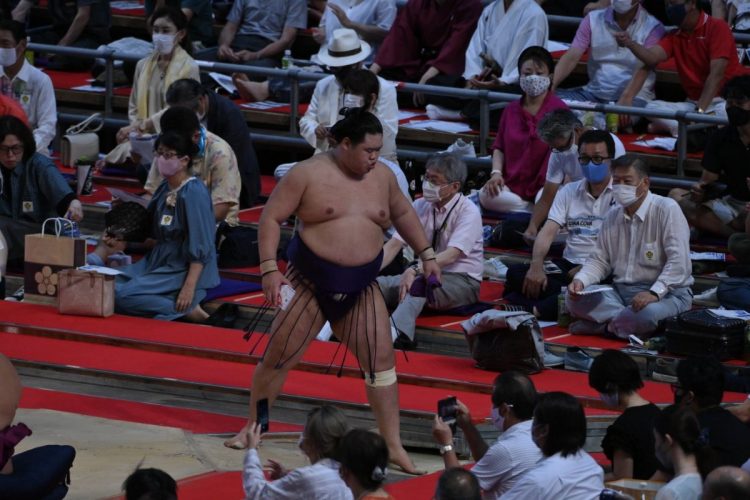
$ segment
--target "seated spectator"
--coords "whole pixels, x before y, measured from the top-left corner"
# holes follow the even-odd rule
[[[241,187],[241,179],[235,155],[228,143],[218,136],[208,131],[201,125],[195,112],[187,108],[178,106],[167,109],[161,117],[159,128],[163,131],[174,131],[191,138],[198,151],[190,155],[191,161],[188,170],[188,175],[198,177],[209,189],[216,222],[225,221],[231,226],[238,225],[239,198]],[[159,158],[154,158],[144,188],[148,194],[155,194],[164,177],[159,166]]]
[[[10,20],[0,20],[0,65],[2,69],[0,76],[0,88],[3,94],[16,100],[23,108],[33,132],[38,151],[47,154],[51,140],[56,136],[57,114],[55,95],[50,77],[29,63],[25,56],[27,44],[27,37],[25,28],[23,24]]]
[[[125,481],[122,488],[125,492],[125,500],[177,500],[177,484],[171,476],[162,470],[153,468],[137,468]]]
[[[532,46],[546,46],[548,27],[546,16],[539,3],[533,0],[495,0],[484,8],[468,47],[463,75],[440,75],[430,80],[429,84],[476,89],[487,89],[520,94],[518,64],[518,59],[523,50]],[[479,118],[478,101],[444,96],[428,96],[427,102],[451,109],[462,110],[461,114],[471,120]],[[492,110],[490,120],[496,123],[499,119],[501,110]]]
[[[199,48],[215,46],[215,38],[213,34],[213,19],[212,2],[209,0],[144,0],[144,6],[149,25],[153,20],[151,17],[155,10],[165,7],[169,7],[176,10],[180,10],[184,15],[187,21],[187,39]]]
[[[510,103],[503,112],[498,127],[498,131],[492,147],[492,175],[480,192],[480,202],[484,208],[497,212],[531,212],[536,195],[543,187],[548,159],[550,154],[550,147],[541,140],[536,132],[538,123],[547,113],[556,109],[566,108],[565,104],[550,91],[550,76],[554,68],[552,56],[542,47],[533,46],[524,50],[518,60],[519,80],[523,93],[520,100]]]
[[[298,447],[310,461],[311,465],[288,471],[280,464],[274,461],[269,461],[271,482],[266,480],[257,448],[261,441],[260,424],[253,423],[248,430],[248,450],[244,460],[243,471],[243,486],[246,500],[271,498],[282,499],[319,498],[349,500],[353,499],[350,489],[340,476],[339,449],[340,443],[349,430],[346,416],[334,406],[321,406],[310,411]]]
[[[719,361],[712,357],[694,357],[681,360],[677,368],[678,383],[673,388],[676,405],[690,408],[696,412],[701,428],[711,447],[718,455],[718,465],[740,466],[750,458],[750,428],[721,405],[724,391],[725,376],[723,367]]]
[[[664,0],[642,0],[641,2],[643,6],[648,12],[659,20],[662,24],[666,26],[670,24],[669,20],[666,14],[665,4]],[[599,9],[605,9],[611,5],[611,0],[598,0],[586,4],[583,9],[583,14],[584,16],[590,13],[591,11]]]
[[[593,360],[589,373],[589,385],[599,393],[602,401],[607,408],[623,412],[609,427],[602,441],[602,449],[612,464],[612,472],[605,474],[605,480],[612,481],[623,478],[650,479],[659,467],[655,456],[653,428],[655,418],[660,412],[657,406],[640,396],[638,390],[644,387],[638,365],[629,355],[617,350],[605,350]]]
[[[611,165],[613,195],[619,206],[610,211],[602,223],[595,248],[569,286],[566,302],[572,318],[577,319],[570,327],[570,332],[577,334],[609,334],[625,339],[631,334],[649,337],[657,328],[659,321],[690,309],[692,304],[692,268],[689,253],[689,228],[683,214],[674,200],[651,193],[648,165],[635,155],[628,154],[613,161]],[[601,282],[612,275],[614,289],[588,295],[578,295],[587,287]]]
[[[561,289],[567,286],[586,261],[594,248],[603,221],[615,202],[612,192],[610,168],[615,149],[611,134],[605,131],[591,130],[581,136],[578,151],[584,179],[567,184],[557,193],[544,225],[533,242],[531,265],[515,264],[509,266],[503,297],[511,303],[525,306],[540,319],[552,321],[557,320],[558,308],[558,296]],[[552,259],[555,269],[545,271],[545,262],[554,239],[563,230],[568,231],[562,258]]]
[[[584,178],[579,159],[579,141],[583,134],[592,128],[584,127],[573,111],[563,107],[547,113],[539,122],[537,128],[537,134],[551,149],[547,166],[546,178],[541,195],[534,205],[530,222],[524,233],[524,239],[531,245],[539,230],[547,219],[550,208],[557,192],[564,183],[577,181]],[[624,145],[616,135],[610,134],[614,144],[614,154],[613,159],[625,155]]]
[[[477,24],[482,8],[480,0],[410,0],[399,10],[395,21],[379,50],[371,71],[389,80],[415,82],[427,85],[431,79],[439,75],[460,76],[465,68],[465,53]],[[424,96],[416,92],[411,98],[404,93],[398,98],[401,105],[407,107],[411,105],[422,107],[425,103]]]
[[[207,290],[219,285],[219,279],[215,246],[215,223],[210,195],[205,186],[190,173],[191,162],[198,149],[188,135],[169,130],[157,139],[155,162],[160,174],[165,180],[160,183],[147,207],[152,216],[152,236],[156,241],[152,249],[137,263],[121,269],[122,274],[117,275],[115,285],[115,308],[118,313],[167,320],[173,320],[182,317],[197,322],[205,320],[209,315],[199,306]]]
[[[434,500],[482,500],[482,495],[479,484],[476,477],[471,472],[459,467],[455,467],[445,471],[439,478],[434,496]]]
[[[0,296],[4,297],[5,293],[4,277],[8,260],[18,260],[24,258],[24,243],[26,234],[40,233],[42,224],[46,219],[54,217],[66,217],[75,221],[81,221],[83,217],[82,206],[52,160],[36,151],[36,146],[32,132],[26,124],[14,116],[0,116],[0,241],[0,269]]]
[[[739,33],[750,33],[750,2],[747,0],[712,0],[711,4],[712,8],[712,16],[727,22],[734,32]]]
[[[544,456],[535,467],[522,476],[514,486],[502,496],[503,500],[526,500],[534,498],[558,498],[597,499],[604,486],[602,469],[583,448],[586,440],[586,420],[583,408],[576,398],[568,394],[560,392],[550,392],[540,395],[535,409],[531,433],[534,441],[541,450]]]
[[[674,111],[686,111],[711,114],[726,119],[725,104],[719,93],[725,82],[743,71],[739,63],[733,36],[726,22],[712,17],[701,11],[697,4],[697,0],[668,0],[667,13],[672,25],[679,26],[678,30],[668,33],[658,44],[648,48],[632,38],[627,32],[619,32],[615,34],[619,45],[626,47],[650,68],[670,58],[674,58],[681,84],[687,95],[687,101],[678,103],[656,100],[647,103],[647,109]],[[667,132],[676,137],[678,130],[677,120],[653,119],[649,127],[649,132]]]
[[[655,440],[655,449],[657,458],[664,468],[674,471],[674,478],[657,492],[655,500],[700,500],[702,491],[702,477],[706,476],[714,466],[713,454],[701,435],[701,428],[695,414],[691,409],[672,405],[661,411],[655,418],[653,432]]]
[[[382,487],[387,475],[388,456],[388,449],[384,439],[378,434],[362,429],[353,429],[347,433],[341,441],[339,446],[340,468],[340,476],[350,489],[354,498],[365,500],[371,500],[379,498],[394,500]]]
[[[307,9],[305,0],[235,0],[219,37],[218,59],[233,63],[240,63],[252,66],[271,67],[278,67],[285,50],[291,48],[298,31],[307,28]]]
[[[313,38],[320,45],[330,45],[334,31],[341,28],[353,29],[360,38],[369,43],[372,48],[372,52],[366,61],[371,62],[377,53],[377,48],[387,35],[393,23],[397,13],[396,0],[329,0],[324,13],[317,28],[313,28]]]
[[[708,474],[703,485],[703,490],[701,500],[745,500],[750,497],[750,473],[737,467],[727,466],[722,466],[715,469]]]
[[[167,105],[171,107],[180,106],[186,107],[197,114],[202,126],[209,132],[224,140],[234,152],[242,181],[242,187],[239,198],[239,208],[253,207],[260,194],[260,171],[258,161],[246,122],[239,108],[229,99],[205,88],[196,81],[191,79],[180,79],[170,85],[167,90],[166,99]]]
[[[534,443],[531,436],[532,418],[537,397],[533,382],[521,372],[507,371],[495,378],[491,399],[492,405],[491,417],[493,426],[501,433],[497,440],[488,447],[472,420],[468,409],[462,402],[457,402],[456,422],[462,431],[476,463],[471,470],[473,475],[477,478],[485,500],[499,498],[516,484],[524,473],[533,468],[542,457],[541,451]],[[450,427],[437,416],[433,425],[433,437],[438,444],[447,470],[460,466],[453,444],[453,434]]]
[[[441,287],[432,289],[419,263],[410,266],[399,276],[378,276],[377,281],[389,309],[395,308],[391,316],[393,341],[398,340],[397,347],[415,348],[415,322],[425,305],[436,310],[444,310],[473,304],[478,301],[483,267],[483,239],[481,215],[476,204],[462,194],[467,174],[466,166],[460,157],[447,153],[433,155],[427,160],[422,188],[423,196],[412,203],[426,234],[431,236],[432,247],[436,253],[437,263],[441,270]],[[381,269],[389,264],[406,243],[402,236],[397,233],[385,244]],[[417,293],[420,281],[422,289],[430,292]],[[418,253],[422,249],[412,249]]]
[[[703,168],[701,178],[689,191],[677,188],[671,190],[669,196],[678,201],[690,224],[701,231],[726,237],[743,230],[748,214],[746,206],[750,201],[750,191],[747,168],[750,163],[750,74],[730,79],[724,88],[723,94],[726,101],[726,112],[730,125],[716,130],[708,140],[702,160]],[[706,200],[704,188],[706,185],[717,181],[726,182],[726,194]]]
[[[52,29],[45,29],[32,36],[32,42],[54,45],[91,49],[95,49],[110,42],[111,15],[110,10],[110,0],[77,0],[73,1],[61,0],[47,0],[47,11],[51,21]],[[74,71],[89,69],[92,65],[92,60],[87,57],[77,57],[56,55],[48,67],[59,69]],[[13,19],[22,23],[26,24],[31,7],[35,4],[35,0],[21,0],[13,12]]]
[[[104,214],[105,230],[94,251],[87,255],[86,264],[91,265],[113,267],[119,267],[132,264],[132,258],[124,253],[128,243],[143,244],[150,234],[151,218],[144,205],[131,201],[114,203],[111,209]]]
[[[31,449],[14,455],[16,445],[25,438],[32,434],[31,429],[22,423],[13,425],[21,396],[21,384],[17,372],[7,357],[0,353],[0,490],[3,499],[39,499],[52,500],[64,498],[68,492],[67,479],[75,456],[75,449],[66,445],[46,445]]]
[[[188,78],[200,81],[198,65],[191,57],[186,33],[187,19],[181,11],[167,7],[156,9],[152,17],[151,27],[154,44],[154,54],[137,62],[134,78],[134,84],[129,98],[128,115],[130,125],[120,129],[117,134],[118,143],[127,142],[130,132],[152,133],[156,131],[150,118],[166,107],[166,92],[170,85],[179,79]]]
[[[731,277],[721,279],[716,291],[718,301],[724,308],[750,311],[750,202],[744,208],[748,212],[744,222],[744,231],[733,234],[729,239],[728,248],[731,255],[736,259],[737,263],[728,268]]]
[[[328,129],[343,117],[338,112],[345,106],[342,89],[344,82],[352,71],[360,68],[370,52],[369,44],[360,40],[351,29],[337,30],[331,43],[318,54],[321,61],[329,67],[333,74],[318,81],[315,87],[310,104],[299,124],[300,133],[315,150],[315,154],[329,150]],[[398,128],[398,109],[394,85],[379,77],[379,91],[371,112],[379,119],[383,128],[383,147],[380,152],[380,156],[392,161],[396,161],[396,136]],[[337,52],[349,52],[354,55],[341,55]],[[332,45],[337,47],[336,51],[331,50]]]
[[[653,47],[664,37],[665,31],[663,25],[642,7],[639,0],[614,0],[612,6],[602,10],[595,10],[586,15],[579,27],[571,46],[557,64],[553,80],[553,88],[562,99],[607,103],[613,102],[625,106],[644,106],[655,97],[655,85],[656,75],[653,69],[645,66],[634,54],[619,47],[614,33],[624,31],[635,41],[647,48]],[[568,77],[583,56],[588,51],[588,83],[584,86],[571,89],[558,89],[559,85]],[[620,120],[623,127],[629,123],[625,120]]]

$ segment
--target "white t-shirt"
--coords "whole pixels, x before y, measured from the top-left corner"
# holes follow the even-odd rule
[[[582,171],[578,159],[578,149],[576,144],[573,144],[569,151],[561,152],[556,152],[552,151],[549,157],[546,177],[546,181],[551,183],[562,184],[566,178],[571,182],[583,179]],[[615,146],[615,158],[622,156],[626,153],[623,143],[616,135],[610,134],[614,140]]]
[[[596,242],[602,222],[610,209],[616,204],[612,194],[611,184],[596,198],[589,192],[586,179],[566,184],[558,191],[548,214],[548,219],[553,221],[568,231],[563,257],[570,262],[582,265],[596,246]]]
[[[676,477],[660,489],[657,493],[655,500],[700,500],[702,493],[702,482],[700,474],[696,473],[690,473]]]
[[[603,477],[603,470],[588,453],[582,450],[574,454],[564,457],[559,453],[543,459],[531,470],[521,477],[514,487],[502,496],[502,500],[557,499],[597,500],[604,488]]]

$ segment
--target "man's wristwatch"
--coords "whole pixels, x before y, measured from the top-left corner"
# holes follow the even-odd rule
[[[451,452],[455,449],[454,448],[452,444],[446,444],[440,446],[439,451],[440,455],[444,455],[447,453]]]

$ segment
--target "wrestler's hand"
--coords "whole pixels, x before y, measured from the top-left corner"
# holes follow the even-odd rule
[[[266,299],[273,307],[278,307],[281,303],[281,296],[280,292],[281,286],[285,284],[291,286],[291,284],[280,271],[273,271],[262,277],[263,292]]]
[[[433,260],[422,261],[422,267],[425,278],[429,278],[430,275],[434,275],[437,280],[441,282],[441,269],[434,258]]]
[[[257,449],[261,441],[261,425],[256,422],[253,422],[247,432],[248,449]]]
[[[452,444],[453,440],[452,432],[450,426],[443,421],[438,415],[435,415],[432,430],[433,437],[437,444],[442,446]]]
[[[651,293],[647,291],[639,293],[635,295],[631,303],[632,308],[636,313],[643,309],[649,304],[655,302],[659,300],[656,296]]]
[[[399,288],[399,302],[402,302],[406,297],[408,295],[413,283],[417,277],[417,273],[415,269],[411,267],[409,267],[402,273]]]

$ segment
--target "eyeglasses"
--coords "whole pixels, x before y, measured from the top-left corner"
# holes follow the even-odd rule
[[[24,151],[23,145],[19,144],[12,146],[0,146],[0,153],[7,155],[12,154],[15,156],[21,155]]]
[[[157,156],[163,157],[164,159],[169,160],[175,157],[178,157],[179,154],[176,152],[166,151],[156,151],[155,154]]]
[[[585,165],[591,162],[596,165],[601,165],[605,160],[609,160],[611,157],[594,156],[580,155],[578,158],[579,164]]]

